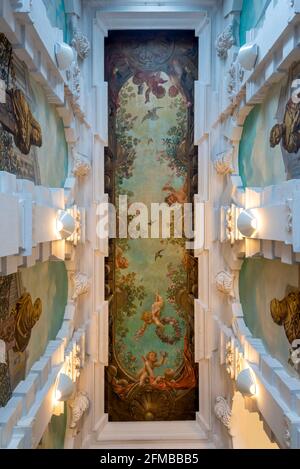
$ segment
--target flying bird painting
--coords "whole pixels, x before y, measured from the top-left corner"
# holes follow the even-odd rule
[[[155,107],[150,110],[148,110],[146,114],[143,117],[141,122],[143,123],[147,120],[151,120],[154,121],[159,119],[159,115],[158,117],[157,112],[159,109],[163,109],[163,107],[159,106],[160,107]]]
[[[159,259],[163,257],[162,253],[166,250],[164,249],[162,249],[158,251],[155,253],[155,260],[156,262],[158,258]]]

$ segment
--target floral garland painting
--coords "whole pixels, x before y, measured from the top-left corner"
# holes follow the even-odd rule
[[[197,265],[191,252],[186,250],[184,239],[166,238],[144,239],[113,239],[106,269],[111,270],[110,321],[110,357],[107,369],[106,406],[110,421],[151,420],[179,420],[194,419],[198,400],[197,374],[193,350],[194,329],[193,292],[197,283]],[[152,202],[172,204],[190,202],[193,196],[192,179],[192,168],[194,159],[193,122],[194,82],[197,78],[198,58],[198,46],[192,32],[136,32],[110,33],[106,45],[106,77],[109,88],[109,127],[110,175],[110,200],[116,203],[118,195],[127,195],[129,205],[135,202],[142,202],[149,207]]]

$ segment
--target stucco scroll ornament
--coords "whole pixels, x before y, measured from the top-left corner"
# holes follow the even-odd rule
[[[83,60],[87,58],[89,54],[90,48],[90,43],[86,35],[85,35],[79,31],[75,31],[73,38],[71,42],[71,46],[75,49],[79,57]]]
[[[235,40],[233,32],[233,24],[229,24],[224,30],[223,32],[219,34],[216,40],[215,44],[216,50],[218,57],[219,57],[224,60],[227,58],[229,49],[235,44]]]
[[[77,272],[73,275],[72,279],[73,283],[73,294],[72,299],[75,300],[81,295],[88,292],[90,288],[90,280],[87,274],[79,272]]]
[[[217,396],[216,399],[214,408],[214,412],[216,416],[217,419],[229,430],[230,430],[231,422],[231,415],[232,415],[230,407],[226,399],[222,396]]]
[[[81,74],[79,66],[77,60],[74,60],[69,68],[66,73],[66,74],[69,84],[71,92],[76,102],[80,97],[81,90],[80,83],[80,78]]]
[[[228,69],[227,84],[227,92],[230,99],[233,99],[236,94],[240,91],[240,84],[242,83],[244,76],[244,71],[241,67],[237,61],[235,56],[234,60],[231,64],[230,68]]]
[[[91,164],[88,158],[84,156],[77,153],[75,153],[74,157],[73,170],[73,174],[77,177],[82,177],[88,175],[91,169]]]
[[[225,152],[223,152],[217,155],[214,161],[214,167],[217,173],[221,175],[223,175],[232,174],[234,170],[232,163],[233,151],[233,149],[232,149]]]
[[[234,282],[234,275],[231,273],[227,271],[220,271],[216,276],[215,280],[216,282],[216,287],[218,291],[226,295],[233,297],[234,295],[234,288],[233,290]]]
[[[74,430],[78,425],[78,424],[85,412],[89,409],[90,403],[87,393],[82,391],[80,391],[75,394],[74,398],[69,401],[69,405],[71,409],[71,419],[69,427]]]

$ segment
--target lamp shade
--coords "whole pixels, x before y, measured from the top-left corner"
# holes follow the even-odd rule
[[[64,373],[60,373],[56,387],[55,397],[57,401],[65,401],[69,399],[72,395],[75,389],[75,386],[73,382],[69,376]]]
[[[240,64],[244,69],[249,71],[253,69],[255,65],[257,59],[258,53],[258,48],[257,44],[253,43],[247,43],[240,48],[238,55],[238,61]]]
[[[243,210],[240,214],[237,220],[237,225],[238,229],[243,236],[247,237],[251,237],[257,230],[258,225],[257,224],[257,220],[252,211],[250,210]]]
[[[71,214],[63,210],[60,210],[57,217],[57,223],[56,221],[57,230],[59,233],[62,239],[65,239],[72,235],[75,229],[75,221]]]
[[[63,42],[57,42],[55,45],[55,55],[58,67],[62,70],[65,70],[70,66],[74,59],[74,51],[71,46]]]
[[[256,385],[254,373],[252,372],[250,368],[247,368],[242,371],[238,374],[236,383],[237,385],[237,390],[244,396],[251,397],[255,395],[257,390]]]

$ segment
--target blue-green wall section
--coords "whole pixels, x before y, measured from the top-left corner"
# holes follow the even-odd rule
[[[64,37],[64,41],[67,41],[68,32],[66,15],[65,10],[64,0],[43,0],[43,2],[45,6],[47,11],[47,15],[52,25],[53,26],[63,30]]]
[[[243,0],[243,5],[240,18],[240,31],[239,33],[240,45],[243,45],[246,41],[246,32],[253,28],[259,28],[263,22],[266,10],[271,0]]]
[[[290,345],[287,339],[283,326],[279,326],[275,324],[271,316],[270,309],[270,303],[273,298],[281,299],[286,295],[288,287],[296,288],[299,283],[299,269],[298,265],[292,265],[284,264],[279,260],[270,260],[259,258],[251,258],[244,261],[240,274],[239,283],[240,300],[243,308],[245,322],[252,333],[254,337],[262,339],[269,353],[280,361],[286,366],[288,362]]]
[[[272,149],[269,140],[270,130],[277,121],[276,117],[281,88],[281,84],[276,84],[270,90],[263,103],[254,107],[244,122],[243,131],[239,147],[239,173],[242,179],[244,186],[259,187],[263,187],[281,182],[286,179],[286,175],[280,145]]]

